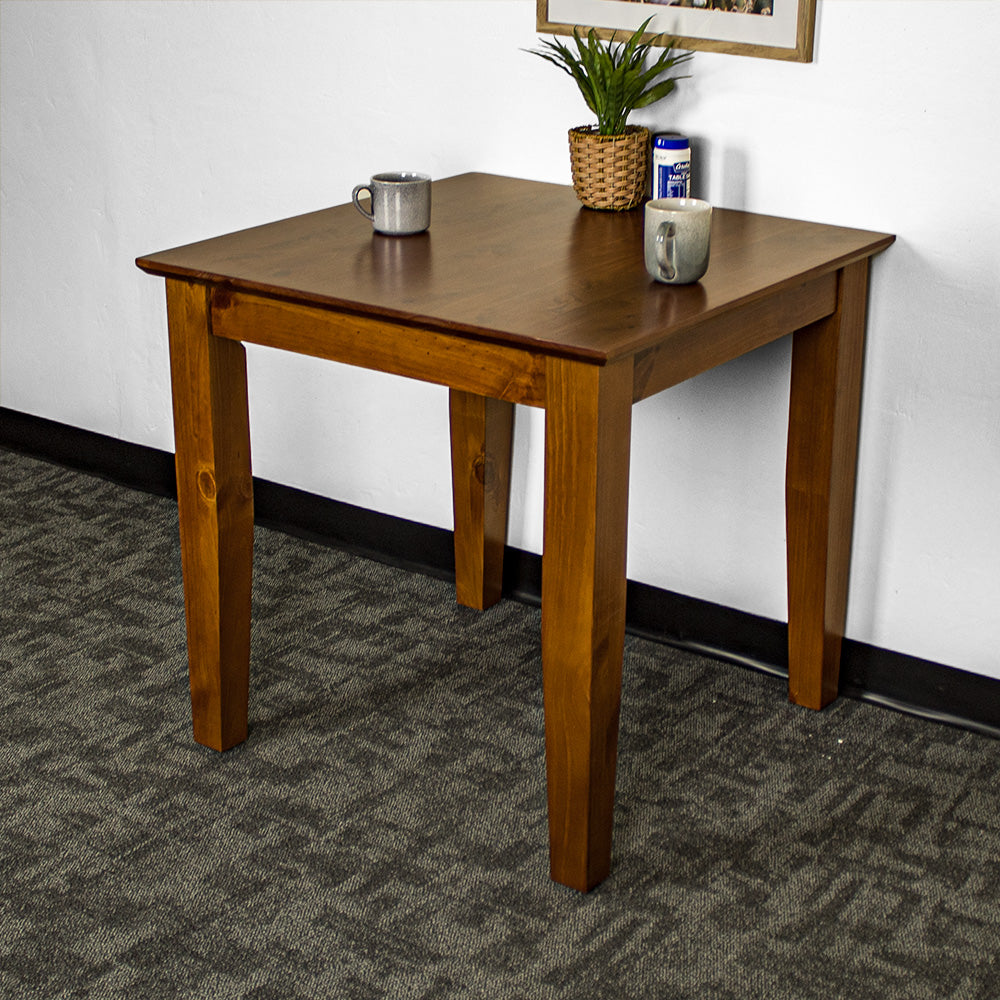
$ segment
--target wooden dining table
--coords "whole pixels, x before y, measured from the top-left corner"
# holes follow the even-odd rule
[[[551,878],[585,892],[606,878],[610,865],[624,633],[631,418],[632,404],[783,336],[792,335],[786,480],[789,659],[789,697],[815,710],[835,699],[846,610],[870,258],[894,241],[886,234],[715,208],[709,269],[701,281],[684,287],[656,283],[643,268],[643,210],[617,213],[582,209],[570,187],[471,172],[432,183],[432,227],[420,236],[380,236],[349,203],[141,257],[136,265],[166,282],[179,512],[194,739],[222,751],[247,738],[253,503],[245,348],[251,343],[448,386],[449,394],[457,600],[480,610],[500,600],[515,403],[545,409],[542,655]]]

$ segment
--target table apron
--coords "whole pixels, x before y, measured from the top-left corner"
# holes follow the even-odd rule
[[[433,383],[484,396],[539,407],[546,406],[546,354],[372,317],[363,316],[215,287],[212,292],[211,329],[215,336],[284,350]],[[661,344],[637,353],[634,363],[634,402],[640,401],[709,369],[787,335],[835,312],[839,272],[829,272],[794,287],[768,295],[669,335]]]
[[[527,405],[545,406],[545,354],[394,322],[217,288],[212,291],[211,330],[216,337],[261,345],[425,381],[484,396]]]
[[[716,366],[780,338],[834,313],[837,306],[838,272],[828,272],[791,289],[784,289],[707,319],[671,335],[660,344],[636,354],[633,393],[633,401],[637,402]]]

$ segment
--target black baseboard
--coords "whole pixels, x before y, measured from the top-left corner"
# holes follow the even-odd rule
[[[119,484],[157,495],[177,498],[173,455],[168,453],[0,406],[0,446],[88,473]]]
[[[263,525],[401,567],[447,579],[455,577],[451,531],[382,514],[278,484],[254,478],[255,519]],[[840,694],[1000,738],[1000,680],[847,639],[842,652]],[[787,676],[787,624],[629,580],[627,596],[627,629],[633,634],[776,675]],[[173,454],[0,407],[0,446],[92,474],[147,493],[176,498]],[[537,555],[508,547],[505,557],[504,594],[514,599],[538,605],[541,591],[541,558]]]

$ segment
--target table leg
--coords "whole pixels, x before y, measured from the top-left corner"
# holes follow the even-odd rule
[[[598,884],[609,873],[625,617],[627,516],[632,392],[632,362],[598,366],[552,357],[547,366],[544,547],[542,597],[542,641],[551,878],[583,892]]]
[[[482,610],[500,601],[509,501],[514,404],[453,389],[450,393],[450,410],[457,601],[463,605]]]
[[[839,276],[837,309],[832,315],[794,333],[793,344],[786,483],[786,508],[789,626],[789,698],[796,703],[818,710],[838,697],[840,651],[845,624],[853,516],[867,290],[868,259],[844,267]]]
[[[249,666],[250,606],[253,536],[253,510],[245,352],[241,343],[216,338],[210,333],[210,290],[199,284],[167,280],[167,296],[180,528],[194,740],[222,751],[246,739]]]

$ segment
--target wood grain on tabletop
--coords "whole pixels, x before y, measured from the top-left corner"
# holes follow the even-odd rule
[[[370,223],[349,203],[140,258],[137,264],[148,272],[227,284],[242,290],[328,306],[560,354],[602,362],[664,341],[723,309],[832,271],[889,245],[892,236],[720,209],[714,212],[711,263],[703,281],[691,286],[659,285],[646,274],[642,257],[643,211],[600,212],[582,208],[571,188],[482,174],[466,174],[434,182],[431,230],[413,237],[385,237],[373,233]]]

